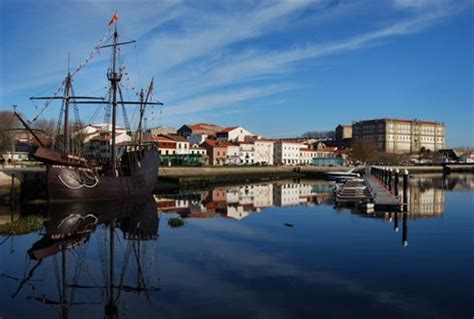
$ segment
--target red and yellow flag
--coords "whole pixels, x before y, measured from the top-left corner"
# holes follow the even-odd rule
[[[118,22],[118,15],[117,11],[116,11],[111,19],[108,24],[109,28],[110,27],[114,24]]]

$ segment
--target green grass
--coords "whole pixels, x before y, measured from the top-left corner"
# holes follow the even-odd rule
[[[21,218],[0,226],[0,235],[17,235],[30,233],[37,230],[43,228],[45,218],[37,216],[30,216]]]

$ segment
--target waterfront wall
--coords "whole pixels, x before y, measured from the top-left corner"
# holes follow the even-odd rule
[[[324,178],[324,173],[332,171],[340,171],[349,170],[349,167],[287,166],[262,166],[258,167],[238,166],[209,166],[205,167],[161,167],[159,172],[158,187],[188,187],[238,183],[241,182],[255,182],[282,179],[301,178],[311,178],[315,179]],[[15,174],[15,184],[17,185],[24,179],[30,180],[44,178],[45,168],[10,168],[0,169],[0,187],[11,186],[11,174]],[[412,174],[439,174],[455,172],[462,173],[474,173],[474,164],[452,164],[445,167],[441,166],[403,166],[393,167],[401,170],[406,169]]]
[[[251,167],[240,166],[238,167],[227,167],[222,166],[218,167],[160,167],[158,187],[168,187],[172,185],[183,187],[200,187],[208,185],[229,184],[243,182],[254,182],[293,178],[323,178],[326,171],[345,170],[349,168],[304,166],[300,167],[286,166],[273,166]]]

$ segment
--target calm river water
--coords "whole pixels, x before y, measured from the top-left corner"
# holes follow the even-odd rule
[[[472,318],[474,314],[474,179],[472,175],[441,177],[422,175],[411,178],[409,214],[381,212],[370,214],[360,213],[346,209],[335,209],[331,192],[333,185],[323,181],[288,181],[263,184],[229,186],[202,191],[183,191],[173,194],[158,194],[146,200],[89,204],[55,205],[45,209],[49,217],[43,229],[26,235],[0,238],[0,318],[239,318]],[[173,224],[182,219],[185,225]]]

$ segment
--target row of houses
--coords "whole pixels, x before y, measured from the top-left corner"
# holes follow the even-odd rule
[[[277,165],[310,165],[315,158],[333,158],[338,156],[335,147],[315,146],[308,143],[308,141],[281,140],[267,139],[256,135],[241,126],[221,127],[213,124],[200,123],[189,125],[184,125],[177,131],[167,128],[157,128],[148,130],[143,139],[148,142],[154,142],[158,144],[163,163],[167,165]],[[83,150],[86,155],[99,159],[109,159],[111,149],[111,138],[110,127],[105,124],[95,124],[84,128],[81,132],[84,137],[84,145]],[[120,149],[130,144],[133,138],[122,128],[118,128],[116,132],[117,146],[117,154],[120,155]]]
[[[337,148],[314,144],[312,140],[278,139],[269,139],[259,136],[240,126],[226,127],[221,127],[217,125],[204,123],[198,123],[190,125],[184,125],[176,131],[169,128],[154,128],[147,131],[143,136],[144,142],[153,142],[158,144],[163,164],[168,165],[305,165],[312,164],[315,159],[338,157]],[[89,124],[73,134],[73,139],[78,140],[82,154],[99,162],[109,160],[111,153],[112,137],[110,124]],[[134,133],[128,132],[125,128],[116,127],[116,154],[120,157],[124,149],[131,145],[135,139]]]

